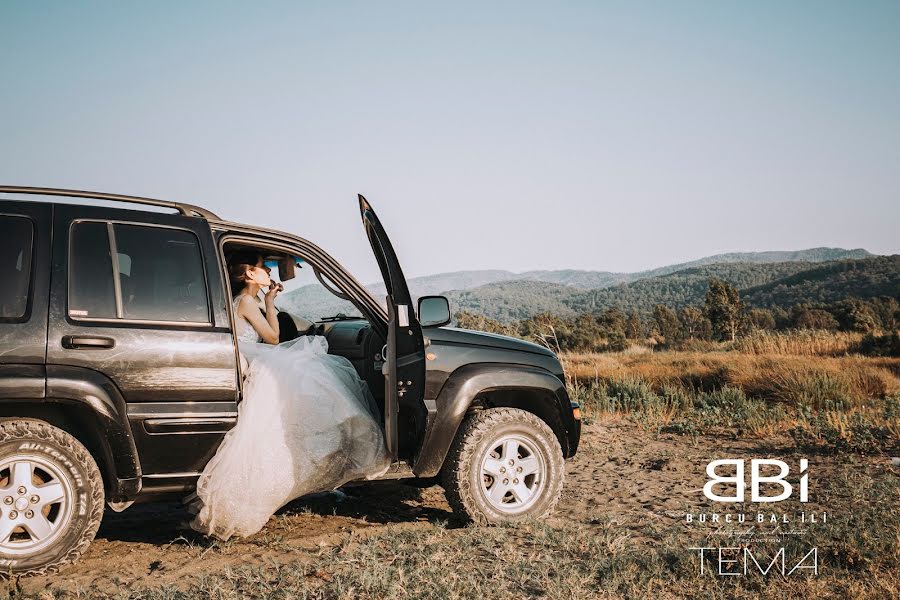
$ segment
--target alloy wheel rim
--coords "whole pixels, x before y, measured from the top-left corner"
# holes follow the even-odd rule
[[[72,517],[73,486],[70,477],[59,465],[40,456],[25,454],[15,454],[0,461],[0,550],[3,554],[19,556],[37,553],[52,545],[66,529]]]
[[[528,510],[540,497],[544,487],[546,470],[545,462],[534,441],[519,435],[508,435],[500,438],[489,446],[481,462],[480,476],[482,493],[489,504],[494,508],[506,514],[517,514]]]

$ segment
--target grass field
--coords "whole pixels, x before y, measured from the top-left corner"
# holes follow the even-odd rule
[[[247,598],[745,598],[897,598],[900,594],[900,470],[889,458],[897,455],[900,359],[863,357],[839,352],[817,339],[818,351],[783,339],[781,346],[713,347],[703,351],[564,355],[572,394],[584,403],[585,426],[579,454],[567,464],[567,482],[557,513],[551,518],[514,527],[474,527],[455,520],[439,486],[420,488],[394,482],[344,488],[347,495],[301,499],[285,507],[255,537],[220,543],[174,529],[184,515],[178,505],[136,506],[121,514],[108,514],[93,546],[79,564],[56,576],[9,582],[4,594],[14,598],[226,599]],[[774,506],[749,503],[723,507],[704,498],[705,466],[713,458],[778,458],[795,466],[801,457],[810,460],[810,499],[802,505],[795,496]],[[715,561],[707,561],[702,575],[696,547],[726,547],[725,560],[741,560],[746,547],[763,566],[784,547],[788,570],[812,547],[816,548],[818,572],[761,575],[715,576]],[[790,524],[764,524],[741,528],[686,522],[686,515],[729,511],[790,515]],[[800,513],[827,514],[827,523],[799,523]]]
[[[836,454],[811,458],[811,502],[801,507],[795,500],[779,503],[777,513],[828,512],[828,524],[789,526],[803,531],[803,536],[779,535],[780,525],[728,536],[713,526],[685,523],[685,514],[716,510],[699,492],[704,480],[703,465],[713,457],[777,456],[793,464],[799,455],[784,436],[763,440],[738,440],[700,434],[696,439],[672,433],[655,433],[627,419],[587,425],[580,454],[568,464],[568,481],[555,517],[514,527],[473,527],[454,520],[438,487],[417,488],[395,483],[346,488],[347,498],[322,497],[296,501],[278,513],[259,535],[223,543],[176,531],[174,525],[183,515],[175,505],[133,507],[132,513],[109,514],[94,545],[80,563],[57,576],[8,583],[9,598],[217,599],[260,598],[644,598],[895,598],[900,590],[900,513],[895,509],[900,487],[897,468],[881,457]],[[818,574],[716,576],[710,561],[701,575],[696,546],[750,547],[762,565],[784,546],[789,569],[811,546],[818,549]],[[771,507],[749,504],[739,507],[747,512],[770,511]],[[764,533],[772,541],[751,541]]]
[[[652,428],[689,434],[706,433],[760,437],[778,434],[789,434],[801,449],[823,452],[847,451],[874,454],[897,451],[900,434],[900,358],[840,354],[837,349],[850,346],[854,341],[843,334],[808,336],[802,334],[793,338],[775,335],[734,346],[722,344],[706,351],[634,352],[562,355],[572,395],[582,403],[589,418],[603,419],[621,415]]]

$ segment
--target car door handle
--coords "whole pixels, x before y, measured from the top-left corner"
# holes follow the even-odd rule
[[[67,335],[62,337],[62,347],[69,349],[112,349],[115,345],[115,340],[109,337],[76,335]]]

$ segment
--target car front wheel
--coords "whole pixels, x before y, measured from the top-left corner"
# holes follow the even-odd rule
[[[480,411],[469,416],[460,428],[443,468],[442,478],[448,501],[456,513],[477,523],[497,523],[518,521],[527,518],[539,518],[550,514],[558,502],[564,479],[564,461],[558,440],[548,425],[535,415],[524,410],[509,408],[495,408]]]
[[[24,419],[0,421],[0,574],[34,575],[51,573],[76,560],[93,540],[102,519],[104,494],[101,474],[92,456],[78,440],[64,431],[41,421]]]

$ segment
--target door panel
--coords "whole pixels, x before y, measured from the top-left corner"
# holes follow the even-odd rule
[[[50,275],[49,269],[51,238],[51,205],[28,202],[2,201],[0,205],[0,266],[5,278],[0,294],[0,399],[26,398],[31,399],[44,397],[46,378],[44,366],[47,342],[47,309]]]
[[[172,215],[152,215],[152,223],[142,222],[141,212],[58,205],[54,221],[52,312],[48,338],[48,363],[95,369],[110,379],[119,389],[128,406],[129,418],[144,474],[199,472],[219,445],[229,415],[236,415],[237,373],[232,334],[223,305],[222,281],[210,234],[202,219]],[[205,427],[201,422],[206,414],[217,426]],[[176,421],[190,412],[191,422]]]
[[[387,346],[387,355],[383,368],[385,379],[385,432],[388,449],[394,459],[398,459],[398,423],[400,410],[411,411],[416,428],[417,447],[423,437],[427,412],[424,402],[425,362],[423,334],[415,313],[409,289],[395,252],[382,225],[366,199],[360,195],[359,200],[361,214],[365,229],[383,277],[388,294],[386,299],[389,318]]]

